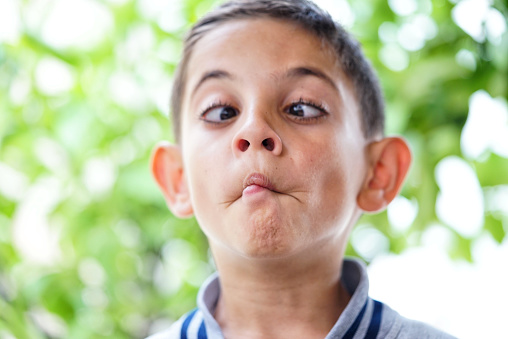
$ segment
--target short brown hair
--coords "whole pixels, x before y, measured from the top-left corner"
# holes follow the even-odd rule
[[[356,98],[359,103],[362,114],[362,124],[364,135],[368,138],[377,134],[383,134],[384,128],[384,107],[382,93],[376,76],[370,64],[363,54],[359,44],[342,26],[334,21],[329,14],[310,1],[304,0],[233,0],[223,4],[200,19],[192,28],[184,40],[184,47],[182,60],[176,70],[171,98],[171,107],[175,140],[180,143],[181,108],[187,77],[187,67],[193,48],[199,39],[211,30],[219,25],[233,20],[253,18],[270,18],[282,20],[298,25],[329,44],[336,55],[340,66],[352,82],[355,89]]]

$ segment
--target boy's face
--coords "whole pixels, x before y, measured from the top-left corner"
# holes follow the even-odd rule
[[[313,35],[290,23],[267,19],[249,19],[229,22],[211,30],[196,44],[188,65],[187,85],[182,107],[182,153],[185,179],[196,218],[209,239],[212,248],[221,246],[245,257],[259,258],[282,257],[331,245],[342,244],[360,212],[355,201],[367,171],[365,149],[367,144],[361,126],[359,110],[352,85],[337,65],[333,53]]]

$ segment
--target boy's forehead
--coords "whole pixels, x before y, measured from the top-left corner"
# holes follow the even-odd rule
[[[207,32],[197,41],[189,58],[187,73],[187,95],[197,85],[205,74],[217,70],[233,73],[250,61],[255,60],[250,66],[258,73],[270,73],[274,79],[291,69],[305,66],[315,69],[324,74],[335,82],[343,80],[347,81],[346,77],[339,65],[338,58],[331,45],[299,25],[285,20],[268,18],[250,18],[233,20],[223,23]]]

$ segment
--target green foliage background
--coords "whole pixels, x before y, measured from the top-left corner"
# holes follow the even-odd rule
[[[41,2],[36,23],[29,25],[28,9],[37,1],[19,1],[22,28],[19,40],[0,44],[0,166],[0,180],[15,181],[17,189],[8,194],[0,190],[0,338],[58,338],[143,337],[151,331],[165,326],[195,305],[195,294],[203,279],[213,271],[205,240],[194,220],[177,220],[168,211],[150,176],[148,165],[151,149],[158,140],[172,138],[165,109],[150,96],[154,93],[169,92],[171,76],[179,57],[182,35],[199,16],[214,5],[213,1],[183,0],[179,14],[183,21],[175,30],[169,30],[141,10],[143,1],[93,1],[110,12],[114,22],[98,42],[89,47],[56,47],[45,42],[41,28],[51,8],[63,2],[49,1]],[[402,195],[418,204],[418,214],[411,228],[402,232],[392,230],[386,213],[364,216],[361,222],[375,225],[389,240],[390,251],[397,253],[419,244],[423,231],[432,224],[441,223],[435,213],[435,202],[439,191],[434,174],[436,164],[448,155],[463,156],[460,146],[460,135],[468,114],[468,98],[481,88],[494,97],[508,98],[508,39],[506,31],[499,44],[475,41],[453,22],[451,12],[457,1],[418,1],[418,13],[428,13],[437,24],[437,34],[419,50],[407,53],[409,66],[399,71],[389,70],[379,57],[387,44],[379,38],[379,27],[387,22],[398,28],[412,18],[395,14],[385,1],[349,0],[356,19],[351,30],[360,41],[379,74],[386,94],[389,132],[405,135],[413,147],[415,161]],[[508,228],[508,215],[486,208],[483,231],[473,237],[464,237],[449,227],[453,240],[448,252],[451,257],[471,260],[471,244],[482,234],[489,233],[497,242],[502,242]],[[483,189],[508,184],[508,159],[488,152],[478,160],[466,160],[475,170]],[[41,60],[56,60],[69,69],[74,78],[70,89],[59,93],[46,93],[37,84],[37,68]],[[54,238],[40,236],[41,243],[53,239],[54,256],[49,262],[29,257],[19,244],[15,229],[22,229],[21,238],[38,237],[28,223],[42,221]],[[460,66],[456,57],[460,50],[467,50],[474,57],[470,67]],[[115,94],[112,86],[125,82],[134,84],[134,99],[131,92]],[[494,1],[492,5],[506,17],[506,2]],[[146,42],[144,50],[129,48],[134,39],[140,47]],[[110,182],[101,182],[102,170],[111,176]],[[38,203],[44,207],[39,211],[26,208]],[[358,256],[353,245],[348,247],[348,254]]]

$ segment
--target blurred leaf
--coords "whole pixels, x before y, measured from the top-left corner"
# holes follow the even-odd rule
[[[493,215],[491,214],[487,214],[485,218],[485,229],[489,232],[490,232],[493,237],[498,243],[502,243],[506,235],[506,232],[503,226],[503,224],[502,220],[497,218]]]

